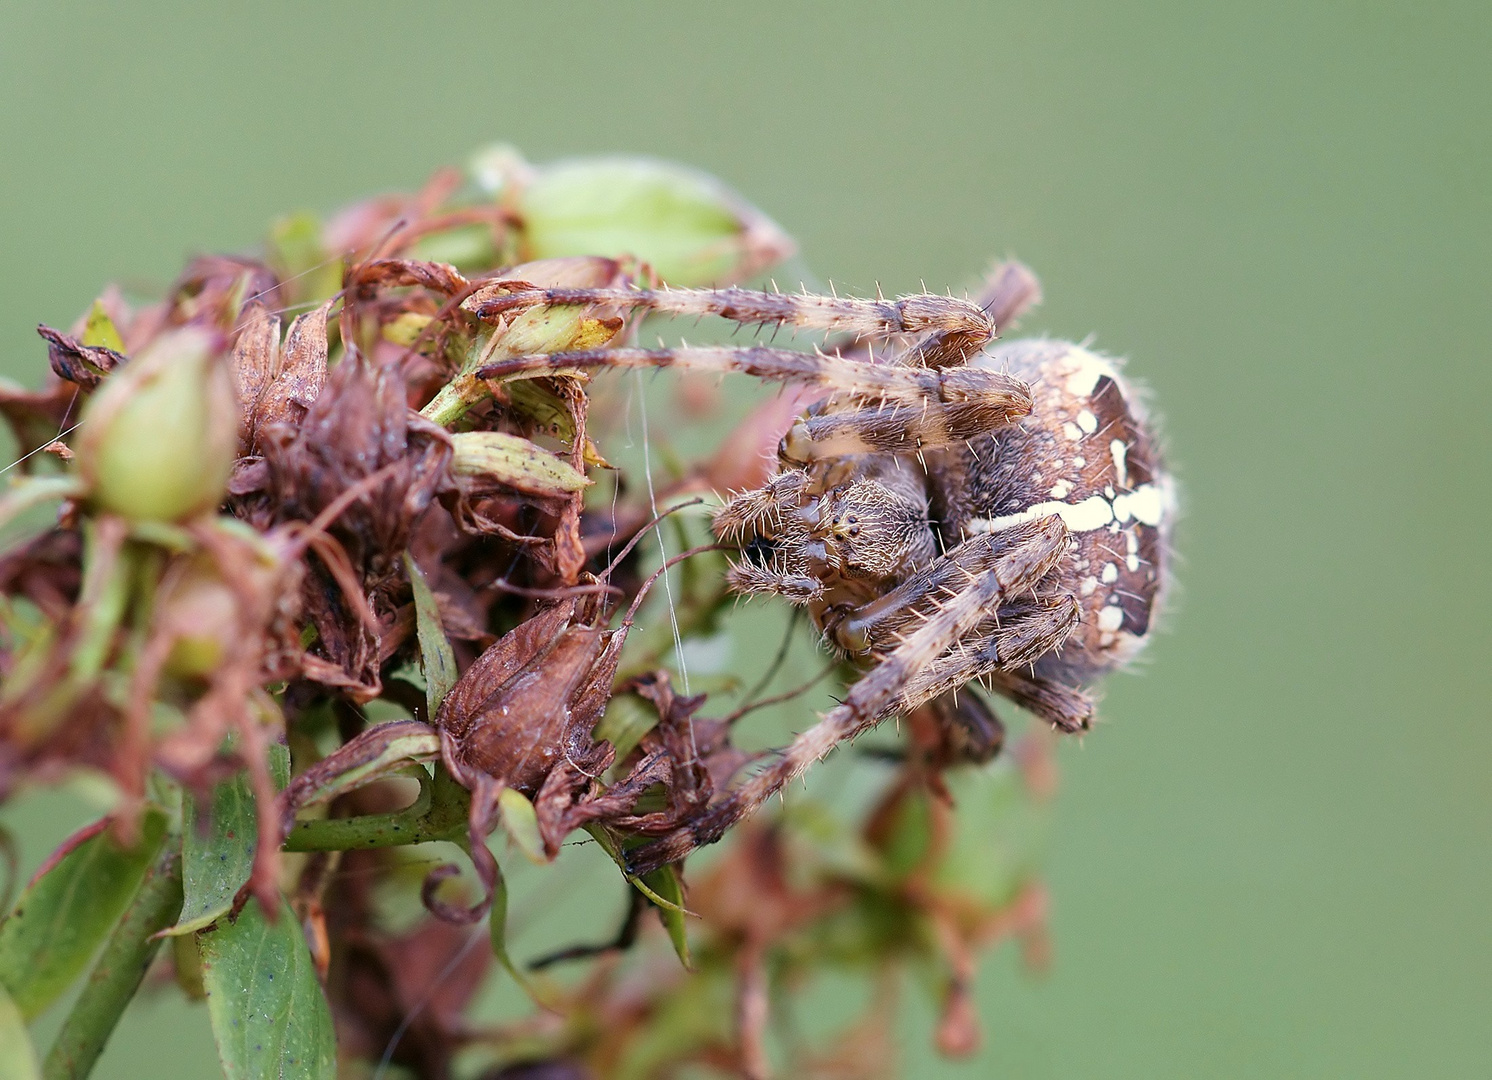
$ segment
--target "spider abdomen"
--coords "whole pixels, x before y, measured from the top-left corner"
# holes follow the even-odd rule
[[[946,543],[983,532],[997,532],[1056,513],[1071,533],[1071,547],[1043,587],[1077,598],[1080,621],[1061,650],[1045,657],[1035,665],[1038,676],[1066,681],[1087,681],[1135,656],[1147,636],[1165,580],[1167,538],[1174,511],[1173,486],[1162,465],[1142,409],[1114,362],[1071,343],[1032,339],[993,346],[973,363],[1013,374],[1032,385],[1033,408],[1029,416],[929,463],[932,500]]]

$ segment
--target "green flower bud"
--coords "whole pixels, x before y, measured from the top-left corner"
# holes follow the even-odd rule
[[[551,497],[568,495],[589,485],[591,481],[567,462],[526,439],[501,432],[465,432],[452,435],[454,450],[450,468],[455,475],[493,481],[526,493]]]
[[[667,282],[681,286],[726,284],[754,276],[792,254],[795,245],[775,223],[710,176],[674,164],[641,158],[580,159],[539,169],[526,183],[515,177],[515,191],[505,197],[521,217],[523,254],[529,260],[569,255],[633,256],[646,262]]]
[[[164,579],[156,600],[160,610],[160,621],[173,640],[165,671],[178,678],[205,678],[217,670],[230,649],[234,648],[239,634],[237,597],[216,566],[208,557],[199,554],[188,558]]]
[[[106,378],[82,412],[76,464],[94,504],[133,520],[176,521],[213,509],[222,501],[236,452],[237,411],[230,373],[212,335],[198,328],[185,328],[162,335],[135,359]]]

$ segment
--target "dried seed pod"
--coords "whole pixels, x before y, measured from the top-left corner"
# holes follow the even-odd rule
[[[590,732],[599,717],[599,709],[582,706],[595,696],[587,692],[601,680],[609,690],[616,655],[603,650],[607,637],[604,627],[575,622],[575,603],[570,600],[541,612],[507,634],[478,658],[447,695],[436,717],[448,765],[458,777],[468,777],[474,771],[532,796],[559,761],[584,759],[592,754]]]
[[[134,520],[177,521],[215,508],[222,501],[235,457],[237,413],[231,377],[214,335],[195,327],[166,332],[137,357],[105,380],[83,411],[76,463],[96,505]]]

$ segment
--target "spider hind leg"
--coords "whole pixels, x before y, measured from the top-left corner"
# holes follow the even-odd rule
[[[911,708],[934,695],[913,678],[952,652],[964,656],[964,663],[974,663],[974,655],[958,647],[1010,597],[1030,594],[1047,574],[1068,543],[1067,531],[1058,518],[1009,552],[987,571],[968,574],[963,586],[943,601],[857,682],[851,686],[843,703],[828,712],[817,724],[802,733],[770,763],[689,824],[628,854],[629,873],[642,874],[680,859],[696,847],[712,843],[838,745],[871,728],[893,712]]]

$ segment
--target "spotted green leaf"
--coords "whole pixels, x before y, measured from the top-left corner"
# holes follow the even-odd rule
[[[256,902],[246,905],[236,922],[221,921],[216,928],[200,936],[203,984],[207,992],[208,1010],[222,1065],[228,1080],[332,1080],[336,1074],[336,1046],[332,1019],[298,920],[283,900],[276,921],[270,924]]]
[[[6,989],[27,1022],[42,1012],[78,978],[128,905],[167,832],[165,815],[152,809],[142,818],[140,839],[133,848],[121,849],[102,823],[81,831],[64,845],[65,854],[29,885],[0,927],[0,986]]]
[[[323,245],[321,224],[314,215],[303,212],[278,219],[272,226],[268,246],[268,258],[283,280],[291,285],[299,301],[319,301],[333,296],[341,286],[343,268],[341,259],[329,257]]]
[[[593,482],[565,460],[522,437],[502,432],[474,431],[454,434],[451,470],[454,474],[494,481],[534,495],[556,497],[582,490]]]
[[[215,786],[207,812],[192,795],[184,796],[183,821],[183,878],[185,899],[179,923],[169,931],[172,935],[189,933],[206,927],[227,913],[239,888],[249,879],[258,837],[255,801],[247,776],[239,775]],[[270,754],[271,773],[280,788],[288,781],[288,752],[284,746],[273,745]]]

